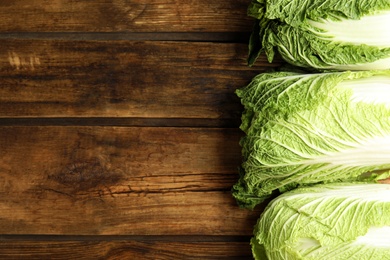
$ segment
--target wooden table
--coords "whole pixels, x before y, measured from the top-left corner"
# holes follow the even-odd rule
[[[238,128],[242,108],[233,91],[247,84],[253,76],[281,63],[268,64],[263,56],[251,69],[246,64],[247,44],[253,21],[246,16],[247,0],[208,1],[150,0],[5,0],[0,3],[0,259],[251,259],[249,239],[262,207],[254,211],[239,209],[230,193],[231,186],[237,181],[237,169],[241,161],[241,153],[238,141],[242,134]]]

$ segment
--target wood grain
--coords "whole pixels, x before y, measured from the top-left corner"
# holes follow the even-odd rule
[[[239,209],[229,191],[238,178],[237,169],[241,162],[241,150],[238,143],[242,133],[238,129],[242,108],[234,93],[235,89],[245,86],[255,74],[281,66],[280,59],[270,65],[262,55],[253,68],[246,65],[248,37],[254,21],[246,15],[248,0],[209,1],[147,0],[22,0],[0,1],[0,212],[0,259],[251,259],[249,240],[254,226],[265,204],[252,211]]]
[[[277,62],[271,65],[261,58],[255,67],[249,68],[246,64],[247,44],[168,42],[100,41],[18,40],[0,40],[0,117],[131,117],[154,118],[199,118],[239,120],[242,108],[234,93],[235,89],[245,86],[255,74],[281,64]]]
[[[245,242],[188,242],[140,241],[127,241],[125,240],[113,241],[41,241],[27,240],[15,241],[5,240],[0,242],[0,255],[1,259],[33,259],[65,259],[63,260],[73,259],[151,259],[155,260],[188,259],[252,259],[249,241]]]
[[[126,235],[250,235],[260,210],[254,212],[239,209],[230,193],[230,189],[237,179],[237,168],[240,163],[240,148],[238,143],[241,133],[236,129],[225,129],[133,127],[8,127],[2,126],[0,130],[0,207],[1,214],[0,234],[29,234]]]
[[[201,0],[195,1],[189,0],[185,1],[173,0],[113,0],[93,1],[71,0],[13,0],[13,1],[0,1],[0,32],[63,32],[67,31],[74,32],[116,32],[120,31],[137,32],[216,32],[239,31],[250,31],[252,26],[252,20],[246,16],[246,11],[249,1],[245,0],[236,0],[214,1]]]

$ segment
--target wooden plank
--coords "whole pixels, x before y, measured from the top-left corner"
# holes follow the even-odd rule
[[[0,259],[7,259],[39,259],[117,259],[166,259],[168,260],[175,259],[252,259],[249,242],[183,242],[145,241],[83,241],[42,241],[32,240],[12,241],[6,240],[0,242]]]
[[[236,129],[225,129],[133,127],[8,127],[2,126],[0,130],[0,209],[1,215],[0,234],[37,234],[116,235],[120,234],[133,235],[250,235],[261,210],[251,211],[239,209],[230,193],[230,189],[237,179],[237,168],[241,162],[240,148],[238,144],[241,133]]]
[[[154,118],[199,118],[239,120],[242,108],[233,90],[247,84],[253,76],[280,63],[268,64],[262,56],[256,66],[249,68],[246,64],[247,44],[168,42],[88,41],[0,40],[0,117],[131,117]]]
[[[135,32],[215,32],[238,31],[250,31],[253,20],[247,17],[246,10],[249,2],[245,0],[209,1],[205,0],[189,1],[168,0],[109,0],[97,1],[63,0],[48,1],[44,0],[15,0],[11,1],[2,1],[0,5],[0,32],[65,32],[120,32],[124,31]]]

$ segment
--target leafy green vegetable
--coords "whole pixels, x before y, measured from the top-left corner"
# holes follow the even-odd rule
[[[248,86],[236,92],[245,108],[242,117],[241,129],[246,133],[241,140],[243,159],[240,180],[233,186],[233,195],[241,206],[252,208],[276,192],[284,192],[300,185],[346,181],[373,181],[384,177],[377,171],[390,169],[390,70],[385,71],[351,71],[314,74],[301,74],[293,72],[282,72],[266,73],[256,76]]]
[[[338,184],[323,184],[312,187],[302,188],[283,194],[271,202],[267,207],[255,227],[254,236],[251,241],[253,254],[255,259],[284,260],[293,260],[297,259],[312,260],[347,259],[374,260],[389,259],[390,253],[390,184],[362,184],[340,183]]]
[[[356,70],[390,69],[390,1],[386,0],[326,0],[322,1],[312,0],[253,0],[248,9],[248,14],[257,19],[251,38],[249,46],[250,51],[248,61],[250,65],[254,63],[261,52],[265,51],[271,63],[274,57],[276,49],[287,62],[297,66],[325,69]]]

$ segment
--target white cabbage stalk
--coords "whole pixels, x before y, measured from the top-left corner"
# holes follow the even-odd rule
[[[380,12],[374,15],[364,16],[359,19],[355,20],[345,18],[336,20],[326,19],[319,19],[319,21],[315,21],[308,19],[309,24],[318,29],[322,30],[322,32],[315,32],[320,36],[324,38],[332,38],[333,41],[353,43],[354,44],[366,44],[384,48],[390,46],[390,10],[388,11]]]
[[[365,184],[337,183],[297,189],[279,196],[268,205],[255,227],[254,236],[251,241],[254,259],[269,260],[327,260],[331,259],[344,260],[354,259],[365,260],[374,260],[389,259],[390,253],[390,184]]]

